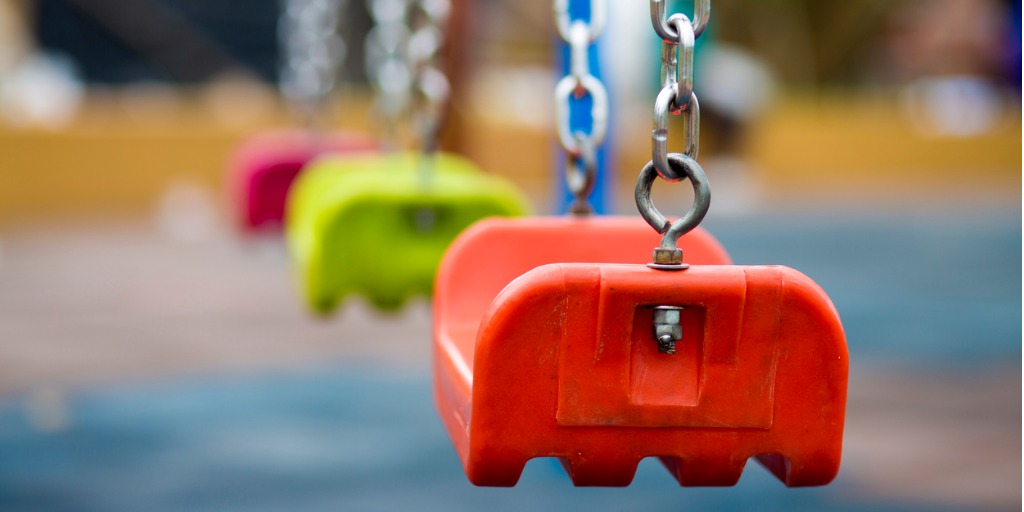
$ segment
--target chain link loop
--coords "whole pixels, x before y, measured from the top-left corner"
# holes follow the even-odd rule
[[[677,103],[676,88],[667,87],[662,89],[657,98],[655,104],[654,119],[652,161],[660,177],[673,183],[682,179],[669,164],[668,159],[668,128],[672,106]],[[686,142],[682,154],[692,159],[697,160],[699,149],[699,130],[700,116],[699,103],[695,94],[691,92],[687,108],[681,112],[686,130]]]
[[[680,44],[680,37],[679,33],[669,22],[671,18],[667,14],[667,0],[650,0],[650,14],[653,27],[658,36],[663,40],[672,42],[676,44]],[[699,37],[703,33],[707,26],[710,18],[711,11],[710,0],[694,0],[694,13],[692,25],[694,37]]]
[[[675,27],[681,39],[678,44],[662,41],[662,77],[663,87],[675,86],[677,102],[672,113],[677,114],[686,109],[693,92],[695,35],[689,20],[683,13],[673,14],[668,23]],[[680,99],[684,103],[677,103]]]
[[[606,22],[606,8],[604,0],[590,0],[590,21],[579,18],[574,19],[569,11],[569,0],[554,0],[554,13],[558,35],[568,44],[570,57],[569,73],[558,82],[555,89],[555,117],[558,140],[567,157],[567,184],[575,199],[569,210],[575,214],[587,214],[592,212],[588,199],[596,181],[597,165],[597,150],[603,143],[608,131],[609,101],[607,91],[602,81],[591,73],[589,54],[591,46],[603,32]],[[591,125],[589,130],[572,130],[571,103],[587,96],[591,99],[590,119]]]

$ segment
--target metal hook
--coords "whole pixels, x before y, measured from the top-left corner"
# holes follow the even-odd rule
[[[650,195],[654,181],[659,175],[652,160],[641,170],[635,189],[635,200],[640,213],[647,223],[663,236],[660,247],[656,248],[654,254],[653,268],[672,270],[684,269],[688,266],[682,263],[682,252],[677,246],[679,238],[698,226],[705,216],[710,206],[711,193],[705,172],[695,160],[685,155],[673,153],[668,155],[668,162],[674,173],[689,179],[694,189],[694,201],[689,211],[674,223],[669,221],[654,205]]]

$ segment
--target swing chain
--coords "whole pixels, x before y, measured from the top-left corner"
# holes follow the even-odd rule
[[[436,151],[439,130],[443,124],[450,95],[450,85],[440,66],[441,51],[444,44],[444,33],[450,9],[450,0],[370,0],[369,5],[375,25],[367,36],[366,59],[367,71],[379,95],[377,107],[385,122],[386,138],[397,139],[397,128],[404,114],[411,117],[425,152]]]
[[[693,89],[694,53],[696,39],[705,31],[710,15],[710,0],[694,0],[694,22],[679,12],[667,17],[665,0],[650,0],[651,21],[655,31],[662,38],[661,59],[661,77],[662,87],[657,96],[653,114],[652,147],[652,159],[641,172],[635,190],[635,198],[641,214],[656,231],[664,235],[659,247],[654,250],[651,267],[664,270],[685,269],[682,252],[677,246],[679,238],[696,227],[706,214],[710,204],[710,191],[705,173],[698,163],[700,110],[697,96]],[[688,178],[694,187],[695,199],[689,213],[674,223],[669,222],[654,206],[650,196],[653,183],[657,176],[672,183]],[[669,115],[683,115],[686,131],[686,142],[682,153],[668,153]]]
[[[560,145],[566,153],[567,184],[575,199],[569,211],[574,214],[586,214],[593,213],[588,198],[594,187],[597,171],[597,151],[603,143],[608,129],[609,101],[607,91],[602,81],[591,73],[590,50],[593,44],[603,32],[606,24],[605,0],[590,0],[590,19],[572,18],[569,7],[569,0],[554,0],[554,13],[558,34],[569,46],[570,72],[557,83],[555,90],[556,129]],[[588,95],[591,100],[590,119],[591,125],[589,131],[572,130],[570,102],[580,100]]]
[[[413,99],[412,112],[424,153],[431,153],[437,150],[439,131],[444,122],[450,97],[450,83],[441,68],[441,53],[444,43],[444,34],[450,10],[450,0],[420,0],[413,3],[413,18],[414,29],[408,43],[408,51],[413,80]]]
[[[388,143],[396,143],[398,138],[397,132],[402,113],[406,111],[410,102],[409,93],[412,81],[411,73],[407,63],[408,30],[405,21],[408,9],[408,0],[368,0],[367,7],[373,21],[373,26],[367,34],[364,46],[364,57],[367,75],[376,93],[374,107],[383,123],[384,140]]]
[[[662,87],[655,102],[654,119],[654,128],[652,132],[652,159],[660,176],[668,180],[677,180],[681,177],[675,174],[668,162],[669,114],[684,115],[687,128],[686,143],[683,153],[693,159],[697,158],[699,142],[699,104],[693,89],[693,72],[694,50],[696,38],[692,25],[684,14],[678,13],[669,17],[668,24],[673,27],[677,36],[677,40],[663,39],[661,53],[661,69]]]
[[[316,128],[323,121],[324,107],[335,88],[340,68],[346,53],[346,46],[338,30],[340,16],[345,0],[283,0],[282,13],[278,28],[282,50],[281,91],[290,105],[305,121],[308,126]]]

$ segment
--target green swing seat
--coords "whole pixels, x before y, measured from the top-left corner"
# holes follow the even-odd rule
[[[312,162],[300,175],[289,196],[286,223],[287,244],[297,270],[301,292],[311,308],[318,313],[329,313],[350,294],[362,295],[379,310],[399,309],[411,296],[432,294],[436,270],[446,249],[458,234],[476,221],[490,216],[519,216],[529,212],[528,200],[509,182],[497,176],[482,173],[473,163],[459,156],[443,153],[427,156],[414,153],[399,153],[390,155],[329,156]]]

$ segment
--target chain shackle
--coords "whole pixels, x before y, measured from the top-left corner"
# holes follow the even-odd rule
[[[682,268],[682,253],[677,247],[679,238],[697,227],[706,215],[710,206],[711,194],[706,175],[701,166],[692,158],[679,154],[672,154],[667,158],[676,175],[690,180],[694,191],[694,201],[688,212],[681,218],[672,223],[654,206],[651,196],[652,187],[659,174],[651,161],[641,171],[634,192],[635,200],[641,215],[650,226],[663,235],[659,248],[655,249],[654,265],[658,268]],[[676,261],[664,260],[672,254],[676,254]]]
[[[650,14],[653,27],[658,36],[663,40],[672,42],[678,44],[680,43],[680,33],[669,23],[670,18],[667,14],[667,0],[650,0]],[[692,23],[693,32],[695,38],[700,36],[705,30],[709,22],[711,11],[710,0],[694,0],[694,13]]]

